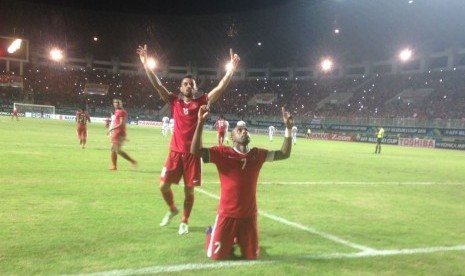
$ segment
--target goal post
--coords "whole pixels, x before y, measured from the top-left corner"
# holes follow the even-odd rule
[[[13,107],[17,109],[19,113],[23,113],[25,117],[41,118],[45,118],[52,119],[55,117],[55,106],[45,105],[30,104],[22,103],[18,103],[14,102]]]

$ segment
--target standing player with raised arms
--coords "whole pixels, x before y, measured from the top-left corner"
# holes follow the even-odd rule
[[[186,75],[181,81],[179,94],[175,94],[171,92],[163,85],[158,77],[153,70],[148,67],[147,63],[148,57],[146,44],[144,47],[140,46],[137,51],[144,66],[145,71],[151,83],[161,98],[161,99],[170,104],[172,116],[175,122],[174,127],[174,134],[171,139],[170,152],[161,173],[160,182],[160,190],[164,200],[169,208],[169,210],[159,225],[164,226],[168,224],[173,217],[179,213],[178,209],[174,201],[174,196],[171,187],[172,184],[178,184],[182,176],[184,183],[184,208],[178,232],[180,235],[188,233],[188,220],[194,204],[194,186],[201,186],[201,161],[199,157],[195,156],[190,153],[190,148],[197,122],[199,108],[203,105],[215,103],[226,89],[234,73],[240,59],[238,55],[233,53],[232,48],[230,51],[230,66],[225,75],[216,87],[212,89],[209,93],[203,94],[196,98],[193,97],[197,90],[195,79],[190,75]]]

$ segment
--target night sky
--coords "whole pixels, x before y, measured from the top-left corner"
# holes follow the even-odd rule
[[[227,59],[229,48],[233,48],[242,58],[241,63],[250,67],[313,66],[323,56],[331,56],[338,62],[344,64],[355,63],[367,60],[383,60],[393,58],[402,47],[412,47],[416,53],[436,52],[451,47],[465,47],[465,0],[322,0],[318,1],[306,0],[255,0],[215,1],[209,0],[187,1],[129,1],[125,4],[109,6],[109,1],[24,1],[0,0],[0,35],[20,35],[30,40],[32,48],[43,52],[52,45],[62,47],[70,57],[82,57],[89,53],[96,59],[107,59],[118,56],[122,61],[137,62],[135,50],[139,44],[148,44],[150,50],[155,51],[161,62],[173,65],[192,64],[211,67],[222,66]],[[94,35],[99,38],[96,43],[93,39]]]

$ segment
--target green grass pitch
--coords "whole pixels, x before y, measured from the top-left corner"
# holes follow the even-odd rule
[[[177,233],[179,217],[162,229],[158,224],[167,210],[158,189],[159,176],[168,151],[170,137],[162,137],[160,128],[128,126],[128,143],[123,148],[140,163],[137,170],[132,170],[128,162],[119,158],[118,171],[108,171],[110,164],[110,144],[103,124],[90,123],[87,149],[80,149],[73,122],[22,118],[17,122],[8,117],[0,117],[0,275],[152,275],[160,273],[185,275],[463,275],[465,268],[465,152],[461,151],[410,148],[384,145],[380,155],[373,155],[375,144],[321,141],[299,138],[289,160],[265,164],[261,172],[258,191],[260,242],[261,256],[257,262],[216,262],[208,259],[204,251],[205,227],[212,224],[216,213],[219,190],[218,176],[214,164],[203,165],[203,186],[196,190],[195,204],[190,220],[190,233],[181,237]],[[270,143],[267,136],[252,134],[252,146],[276,149],[281,148],[282,138],[277,136]],[[205,131],[204,146],[216,145],[216,133]],[[182,187],[173,186],[176,204],[182,208]]]

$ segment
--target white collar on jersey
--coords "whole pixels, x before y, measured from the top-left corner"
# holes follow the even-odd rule
[[[251,149],[249,148],[251,147],[247,147],[247,151],[244,153],[241,152],[237,150],[237,149],[233,147],[233,150],[242,155],[246,155],[249,151],[250,152]]]

